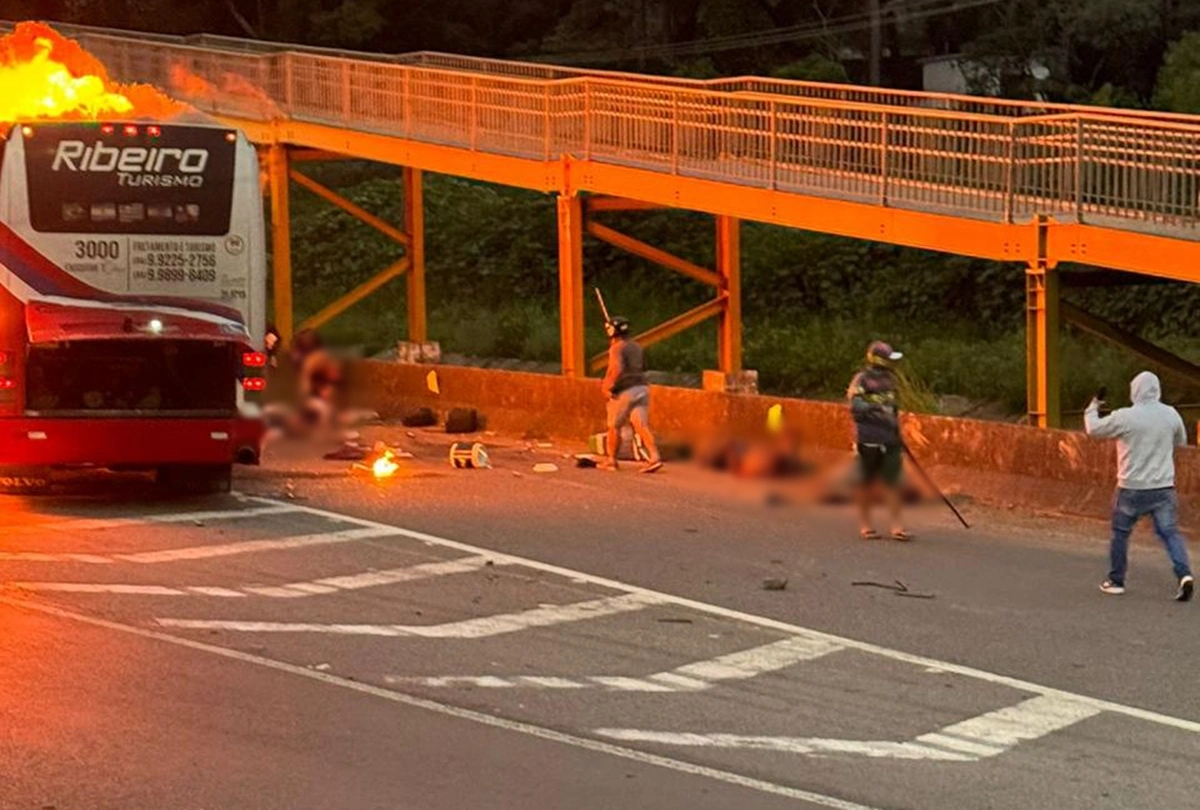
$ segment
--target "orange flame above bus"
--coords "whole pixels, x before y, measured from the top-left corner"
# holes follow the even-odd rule
[[[83,120],[141,117],[165,118],[180,112],[184,107],[153,88],[143,85],[120,85],[110,78],[104,66],[76,42],[62,36],[47,25],[27,22],[19,24],[11,34],[0,37],[0,122],[30,121],[52,119]]]

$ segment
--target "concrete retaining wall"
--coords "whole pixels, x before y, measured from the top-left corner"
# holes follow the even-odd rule
[[[1091,440],[1078,432],[1038,430],[1010,424],[920,415],[906,416],[905,433],[910,446],[942,487],[993,503],[1098,516],[1106,515],[1115,477],[1115,455],[1111,443]],[[597,380],[574,380],[556,376],[448,366],[425,366],[366,361],[351,366],[350,381],[358,402],[388,417],[398,417],[407,407],[426,406],[442,412],[454,407],[474,407],[480,411],[490,429],[534,435],[581,439],[604,428],[604,407]],[[721,429],[748,434],[762,429],[769,406],[782,402],[787,424],[798,429],[805,446],[819,450],[849,451],[852,427],[842,404],[761,396],[730,395],[656,385],[653,390],[652,417],[656,433],[669,438],[694,438]],[[1200,495],[1200,451],[1188,447],[1177,457],[1178,487],[1183,498]],[[426,378],[430,372],[436,373],[440,395],[430,391]]]

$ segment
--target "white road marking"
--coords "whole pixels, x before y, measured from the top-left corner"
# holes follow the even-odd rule
[[[80,518],[38,523],[24,523],[1,527],[6,531],[17,529],[68,532],[101,530],[143,525],[230,520],[299,512],[297,507],[284,504],[238,509],[159,514],[110,518]]]
[[[872,758],[973,762],[1003,754],[1020,743],[1037,739],[1099,714],[1099,709],[1078,701],[1043,695],[945,727],[936,732],[919,736],[913,741],[866,741],[820,738],[778,737],[726,734],[687,733],[631,729],[596,729],[595,734],[626,742],[639,742],[678,746],[764,750],[805,755],[851,755]]]
[[[436,577],[476,571],[487,565],[491,558],[482,554],[458,559],[419,564],[414,566],[318,579],[311,582],[299,582],[273,587],[267,586],[242,588],[249,593],[284,598],[305,597],[320,593],[328,593],[343,590],[353,590],[390,585]]]
[[[824,641],[847,649],[878,656],[944,674],[953,674],[1034,694],[1078,702],[1100,711],[1109,712],[1184,731],[1200,734],[1200,721],[1182,718],[1102,699],[1077,694],[1014,677],[897,650],[733,609],[630,584],[608,578],[425,533],[303,505],[300,510],[319,516],[367,527],[386,528],[392,533],[428,544],[474,554],[489,555],[497,565],[517,565],[567,578],[572,581],[654,598],[662,603],[691,609],[706,614],[803,637],[812,641]],[[269,504],[274,502],[264,498],[246,497],[247,501]]]
[[[546,605],[520,612],[482,617],[437,625],[339,624],[180,619],[159,618],[155,620],[160,626],[179,629],[212,630],[259,633],[318,633],[340,635],[355,635],[452,639],[479,639],[539,627],[546,627],[640,610],[661,600],[639,594],[624,594],[589,601],[562,605]]]
[[[113,562],[111,558],[101,555],[81,553],[18,552],[0,552],[0,562],[31,562],[109,564]]]
[[[184,593],[178,589],[156,585],[83,583],[59,582],[49,583],[27,582],[29,583],[13,582],[5,584],[19,589],[30,590],[74,593],[139,595],[162,596],[178,595]]]
[[[827,795],[705,766],[699,765],[606,742],[414,696],[311,669],[216,645],[63,610],[48,605],[0,596],[0,603],[190,649],[288,674],[367,695],[397,704],[415,708],[595,753],[599,753],[760,792],[805,802],[833,810],[882,810],[873,807]]]
[[[571,689],[603,688],[613,691],[665,692],[688,692],[708,689],[724,681],[744,680],[818,658],[842,649],[839,645],[798,636],[643,677],[613,676],[581,676],[571,677],[549,676],[441,676],[414,678],[385,675],[385,681],[393,684],[414,683],[432,687],[453,687]]]
[[[244,541],[215,545],[204,545],[164,550],[113,555],[112,560],[145,564],[155,564],[186,560],[195,560],[267,551],[286,550],[322,545],[334,544],[394,535],[395,531],[382,526],[375,526],[289,537]]]
[[[459,559],[419,564],[408,567],[327,578],[309,582],[297,582],[276,586],[257,585],[234,588],[218,586],[185,586],[173,587],[160,585],[27,581],[14,581],[7,584],[18,589],[35,591],[156,596],[178,596],[199,595],[223,598],[242,598],[252,595],[280,598],[296,598],[419,580],[440,576],[476,571],[488,564],[489,558],[484,556],[473,556]]]

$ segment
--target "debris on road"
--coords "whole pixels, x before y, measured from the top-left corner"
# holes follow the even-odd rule
[[[598,466],[598,462],[593,456],[585,454],[580,454],[575,456],[576,464],[576,468],[594,468]]]
[[[436,415],[432,409],[425,407],[420,407],[405,411],[401,416],[401,424],[407,427],[427,427],[435,425],[437,421]],[[416,435],[412,432],[406,433],[410,438]]]
[[[448,412],[445,422],[445,432],[453,434],[476,433],[480,427],[480,421],[478,411],[472,408],[453,408]]]
[[[449,452],[450,465],[456,469],[486,469],[491,467],[490,459],[483,444],[477,442],[469,446],[465,444],[457,442],[451,445]]]
[[[897,596],[922,599],[934,599],[937,595],[930,593],[923,593],[911,591],[903,581],[896,579],[891,584],[874,581],[855,581],[851,583],[852,586],[869,587],[879,588],[890,591]]]
[[[763,579],[762,586],[762,590],[773,591],[782,591],[786,589],[788,582],[787,578],[777,577]]]
[[[347,442],[337,449],[324,455],[323,460],[339,460],[360,461],[366,458],[367,454],[367,449],[361,446],[356,442]]]
[[[429,390],[435,394],[440,394],[440,387],[436,370],[431,370],[426,377],[426,383]]]
[[[533,471],[536,473],[551,473],[558,472],[559,468],[556,464],[546,462],[533,465]]]

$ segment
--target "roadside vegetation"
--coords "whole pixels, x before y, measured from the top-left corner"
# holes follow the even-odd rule
[[[882,336],[904,349],[927,408],[952,402],[947,411],[1014,417],[1023,412],[1025,395],[1024,274],[1022,266],[982,261],[746,223],[742,238],[746,366],[759,371],[762,390],[785,395],[839,397],[868,340]],[[549,196],[428,174],[425,189],[430,330],[445,352],[487,358],[512,358],[554,364],[558,361],[557,251],[553,200]],[[394,242],[294,187],[294,254],[297,313],[303,318],[401,255]],[[704,286],[590,239],[585,248],[586,283],[602,287],[611,307],[644,328],[696,305],[708,294]],[[1072,291],[1067,295],[1095,313],[1187,356],[1200,350],[1193,325],[1200,314],[1200,290],[1189,285],[1157,284]],[[1080,407],[1099,384],[1119,393],[1142,364],[1128,353],[1067,329],[1062,346],[1064,408]],[[360,346],[367,355],[385,352],[406,334],[405,283],[399,279],[330,324],[325,331],[338,343]],[[614,227],[703,265],[712,264],[712,218],[686,212],[656,211],[603,215]],[[349,162],[306,169],[362,206],[395,222],[401,218],[401,188],[394,168]],[[649,349],[649,362],[658,370],[696,373],[715,364],[715,327],[705,325]],[[586,299],[590,352],[604,348],[598,313],[591,298]]]

